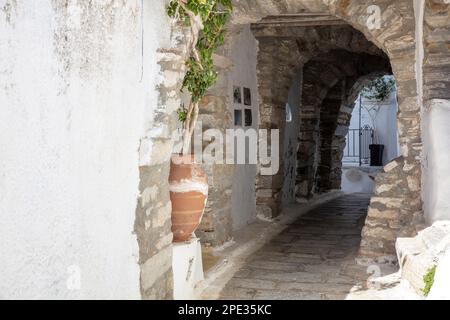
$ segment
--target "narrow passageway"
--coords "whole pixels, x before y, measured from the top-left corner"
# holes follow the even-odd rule
[[[344,299],[351,289],[357,286],[364,288],[368,276],[366,267],[358,266],[355,261],[361,238],[361,232],[365,219],[370,198],[369,194],[350,194],[330,201],[317,206],[300,218],[250,257],[243,268],[239,270],[227,284],[220,294],[220,299]]]

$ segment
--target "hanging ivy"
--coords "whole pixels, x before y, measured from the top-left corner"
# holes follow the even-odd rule
[[[180,110],[178,113],[179,120],[184,123],[184,138],[183,149],[185,153],[189,145],[190,138],[197,119],[198,111],[198,103],[205,95],[208,89],[216,83],[218,75],[214,66],[213,56],[216,50],[224,43],[225,35],[225,27],[232,13],[232,0],[172,0],[167,8],[167,12],[170,17],[182,23],[186,26],[191,28],[191,39],[189,56],[186,62],[187,67],[187,71],[182,84],[182,90],[186,89],[191,94],[191,101],[187,109]]]
[[[362,96],[370,100],[375,100],[379,102],[385,101],[396,88],[396,81],[392,78],[388,79],[384,77],[380,77],[372,81],[362,89]]]

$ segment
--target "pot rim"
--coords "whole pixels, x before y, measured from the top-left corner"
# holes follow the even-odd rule
[[[171,158],[171,162],[176,165],[180,165],[184,164],[185,165],[196,164],[197,162],[194,154],[172,154]]]

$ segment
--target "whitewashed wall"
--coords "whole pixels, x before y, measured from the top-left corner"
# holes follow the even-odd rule
[[[253,116],[253,124],[251,128],[258,128],[259,106],[258,104],[256,66],[257,60],[257,42],[250,30],[249,25],[243,27],[236,37],[230,52],[233,65],[231,72],[231,78],[229,91],[231,96],[230,101],[233,101],[233,86],[246,87],[251,89],[252,97],[252,106],[239,105],[234,103],[230,105],[230,112],[234,117],[234,109],[241,109],[244,117],[244,108],[251,108]],[[255,191],[256,165],[236,165],[234,171],[232,191],[232,218],[233,230],[238,230],[254,221],[256,217],[256,204]],[[246,129],[251,127],[235,127]]]
[[[424,146],[423,173],[423,187],[424,189],[423,196],[425,216],[429,225],[439,220],[450,220],[450,199],[449,195],[450,185],[450,129],[449,125],[450,115],[450,101],[446,100],[432,100],[424,114],[423,125]]]
[[[69,1],[66,9],[63,1],[37,0],[0,0],[0,20],[0,224],[0,298],[140,298],[137,242],[133,233],[139,177],[139,142],[150,123],[152,112],[157,104],[158,67],[156,63],[156,48],[168,45],[169,22],[164,11],[165,1],[145,0],[144,20],[145,52],[141,51],[141,1],[96,1],[89,8],[86,1]]]

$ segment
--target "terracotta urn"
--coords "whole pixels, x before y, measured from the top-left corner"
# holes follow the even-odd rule
[[[189,240],[194,232],[198,227],[201,221],[206,204],[208,193],[208,187],[207,176],[203,170],[195,163],[194,155],[172,155],[169,179],[170,197],[172,204],[172,213],[171,217],[172,221],[173,242],[183,242]]]

